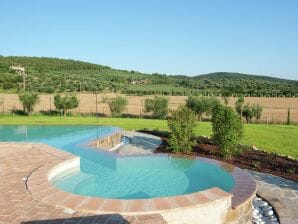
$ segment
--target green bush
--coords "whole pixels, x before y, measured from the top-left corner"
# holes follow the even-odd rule
[[[19,100],[21,101],[23,108],[24,112],[30,116],[34,109],[34,106],[38,103],[39,97],[37,93],[33,92],[24,92],[20,94],[19,95]]]
[[[170,135],[169,144],[172,150],[176,152],[189,152],[191,151],[194,144],[195,144],[193,140],[193,131],[197,124],[196,119],[195,113],[190,109],[185,106],[181,105],[177,110],[171,111],[171,115],[168,119],[168,125],[170,133]]]
[[[128,100],[124,97],[120,96],[115,97],[117,98],[109,99],[104,99],[104,103],[105,101],[108,105],[110,109],[113,118],[114,117],[120,117],[123,111],[126,107],[128,103]]]
[[[70,94],[66,94],[63,98],[60,94],[56,94],[54,97],[54,104],[57,110],[61,112],[62,112],[63,115],[66,116],[66,113],[71,109],[77,108],[79,104],[79,101],[76,95]]]
[[[159,119],[165,119],[168,113],[168,107],[169,103],[168,98],[164,97],[156,97],[155,95],[154,99],[149,99],[148,97],[145,101],[145,111],[148,112],[152,112],[153,117]]]
[[[234,111],[230,107],[218,105],[213,108],[212,113],[212,121],[213,139],[215,144],[219,145],[220,152],[221,156],[225,158],[229,158],[234,155],[238,152],[240,148],[237,148],[241,139],[243,135],[243,127],[240,119]]]

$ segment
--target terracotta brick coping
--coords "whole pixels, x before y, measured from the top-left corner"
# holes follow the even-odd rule
[[[214,164],[219,166],[231,174],[234,178],[235,186],[230,193],[224,191],[216,187],[202,191],[188,194],[170,197],[165,197],[146,199],[131,199],[127,200],[119,199],[111,199],[78,195],[63,191],[53,186],[48,180],[59,173],[58,168],[75,162],[79,157],[67,160],[61,163],[61,161],[56,162],[55,166],[51,165],[47,165],[43,166],[31,173],[27,180],[27,189],[32,195],[34,197],[46,203],[59,207],[72,209],[76,211],[94,213],[98,214],[117,213],[124,215],[147,214],[176,209],[191,207],[203,206],[209,203],[226,198],[232,197],[232,208],[236,209],[250,200],[255,195],[256,189],[256,181],[245,171],[232,165],[222,162],[210,159],[198,157],[195,159]]]

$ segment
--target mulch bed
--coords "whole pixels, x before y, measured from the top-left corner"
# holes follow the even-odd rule
[[[190,158],[196,156],[205,157],[222,161],[229,163],[241,168],[246,169],[253,170],[259,172],[272,174],[278,176],[294,181],[298,182],[298,161],[293,159],[277,155],[273,153],[269,153],[264,151],[256,150],[251,147],[246,147],[240,154],[236,155],[230,159],[223,159],[219,154],[218,146],[214,145],[211,140],[206,138],[200,137],[197,138],[197,144],[193,147],[193,151],[187,154],[183,153],[173,153],[169,151],[168,142],[168,132],[150,131],[141,131],[143,132],[161,137],[163,141],[162,145],[154,152],[159,153],[167,153],[171,154],[175,156],[184,157]]]

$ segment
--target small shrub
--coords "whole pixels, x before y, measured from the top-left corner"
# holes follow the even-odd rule
[[[165,119],[168,113],[168,107],[169,103],[168,98],[164,97],[154,97],[156,98],[152,99],[147,98],[145,101],[145,111],[148,112],[152,112],[153,117],[159,119]]]
[[[260,161],[254,161],[253,160],[252,165],[254,168],[259,168],[260,166]]]
[[[243,134],[243,128],[240,119],[234,111],[230,107],[218,105],[213,108],[212,113],[212,120],[213,138],[214,142],[219,146],[221,156],[225,158],[229,158],[239,152],[240,148],[238,146]]]
[[[168,120],[168,126],[170,131],[170,135],[169,144],[171,148],[174,152],[189,152],[193,149],[192,148],[195,143],[193,140],[193,131],[196,126],[196,117],[193,111],[188,108],[187,107],[182,105],[177,110],[171,111],[171,115]]]
[[[20,94],[19,95],[19,99],[21,102],[22,103],[24,112],[30,116],[34,109],[34,106],[38,103],[39,97],[37,93],[33,92],[24,92]]]
[[[71,94],[67,94],[63,97],[59,94],[58,94],[54,96],[54,104],[57,110],[61,112],[62,112],[63,115],[66,116],[66,113],[71,109],[77,108],[79,104],[79,100],[78,99],[75,95]]]

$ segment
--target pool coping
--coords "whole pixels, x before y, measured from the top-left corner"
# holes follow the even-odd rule
[[[64,165],[80,158],[71,154],[44,144],[33,144],[44,152],[46,146],[59,152],[59,155],[68,160],[49,165],[45,165],[32,172],[28,178],[26,184],[27,189],[32,195],[34,197],[41,201],[51,204],[55,206],[74,210],[75,211],[86,212],[99,214],[118,213],[125,215],[145,214],[158,213],[164,211],[201,206],[220,200],[231,198],[232,206],[233,209],[237,209],[253,198],[256,192],[256,183],[252,176],[246,171],[227,163],[207,158],[195,157],[194,159],[213,164],[218,166],[230,173],[233,177],[235,181],[235,186],[231,192],[226,192],[218,188],[212,188],[202,191],[177,196],[167,197],[163,197],[148,199],[131,199],[127,200],[123,199],[111,199],[78,195],[63,191],[53,186],[48,180],[49,174],[54,170]],[[136,156],[170,156],[166,154],[152,154],[148,155],[138,154],[132,155],[121,155],[120,158]],[[42,147],[38,147],[38,145],[42,145]]]

